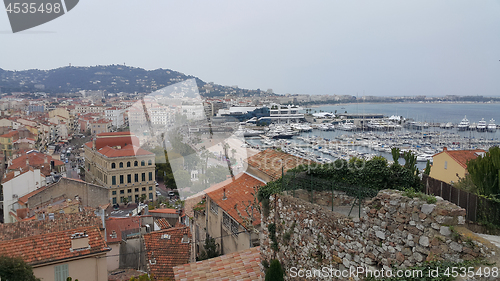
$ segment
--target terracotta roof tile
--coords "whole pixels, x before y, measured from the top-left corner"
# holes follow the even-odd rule
[[[191,245],[188,240],[184,244],[182,240],[184,236],[188,238],[192,236],[191,235],[188,227],[179,227],[175,228],[171,228],[146,234],[144,236],[144,240],[147,256],[147,260],[150,273],[159,279],[164,278],[174,278],[174,274],[173,267],[187,263],[190,257]]]
[[[177,214],[177,210],[176,209],[172,209],[167,208],[163,209],[157,209],[149,210],[149,213],[155,213],[172,214]]]
[[[432,156],[434,157],[440,154],[445,153],[448,155],[464,168],[467,169],[467,161],[477,158],[477,153],[485,153],[486,151],[481,149],[477,149],[475,150],[444,150],[441,152],[434,155]]]
[[[70,258],[109,251],[109,250],[98,228],[94,226],[78,228],[56,232],[51,232],[30,237],[22,238],[0,242],[0,253],[11,257],[20,256],[26,262],[32,265],[37,265],[60,260]],[[72,245],[71,236],[76,233],[87,233],[90,248],[76,250],[71,250]]]
[[[265,183],[245,173],[242,173],[234,177],[236,178],[222,187],[210,192],[207,192],[207,196],[213,201],[229,215],[239,223],[245,227],[245,223],[238,213],[235,209],[236,204],[240,213],[246,216],[245,205],[243,204],[249,205],[248,201],[253,202],[254,200],[254,195],[258,187],[265,185]],[[256,215],[253,222],[253,225],[260,225],[260,215]],[[225,199],[223,199],[224,195],[225,190]]]
[[[79,213],[64,214],[60,213],[54,213],[54,220],[45,219],[43,220],[38,220],[22,221],[14,223],[0,224],[0,241],[4,241],[21,238],[25,238],[46,233],[55,232],[81,227],[94,226],[101,227],[102,225],[101,219],[95,215],[92,209],[85,209]]]
[[[160,228],[160,229],[164,230],[162,229],[167,229],[172,227],[168,221],[164,218],[157,218],[155,221]]]
[[[194,263],[187,264],[174,267],[175,280],[189,281],[190,280],[205,280],[209,281],[228,280],[257,280],[261,279],[260,262],[260,247],[255,247],[249,249]]]
[[[106,222],[107,242],[109,243],[113,243],[122,241],[122,235],[136,231],[137,234],[140,230],[140,217],[136,216],[132,217],[125,217],[115,218],[115,217],[107,219]]]
[[[145,150],[137,146],[129,145],[125,145],[127,146],[120,148],[122,149],[117,149],[107,146],[104,147],[98,150],[99,153],[106,156],[110,158],[117,157],[127,157],[131,156],[150,155],[154,155],[154,153]]]
[[[284,161],[284,166],[283,167],[285,172],[298,166],[304,164],[306,165],[312,163],[312,161],[285,153],[281,152],[275,150],[267,149],[252,156],[247,159],[248,164],[253,167],[258,169],[268,175],[274,180],[275,180],[281,177],[282,170],[282,166],[281,159],[285,160]]]

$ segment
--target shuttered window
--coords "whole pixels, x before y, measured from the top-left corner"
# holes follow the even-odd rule
[[[55,269],[55,276],[54,280],[57,281],[66,281],[69,276],[68,264],[61,264],[63,265],[58,265],[54,267]]]

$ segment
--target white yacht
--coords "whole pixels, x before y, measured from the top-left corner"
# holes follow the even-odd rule
[[[485,120],[484,119],[483,117],[482,120],[478,122],[477,127],[477,131],[483,132],[486,131],[487,125]]]
[[[487,130],[491,132],[496,131],[496,126],[495,121],[496,120],[492,119],[489,122],[488,126],[487,124]]]
[[[356,127],[353,122],[346,120],[346,122],[341,124],[338,128],[338,129],[346,131],[351,131],[356,129]]]
[[[463,120],[462,118],[462,120],[458,126],[458,130],[460,131],[464,131],[468,129],[470,125],[470,123],[466,117],[465,115]]]

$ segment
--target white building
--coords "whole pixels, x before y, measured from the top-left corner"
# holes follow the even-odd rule
[[[112,122],[112,126],[114,126],[116,128],[120,127],[124,125],[124,110],[119,108],[114,107],[110,107],[105,110],[105,116],[106,118],[111,120]]]
[[[46,185],[45,178],[38,169],[29,168],[28,170],[22,172],[18,171],[9,172],[5,174],[2,180],[3,192],[3,200],[0,204],[4,212],[4,223],[9,223],[13,222],[10,212],[14,212],[21,207],[17,203],[19,198],[41,187]]]

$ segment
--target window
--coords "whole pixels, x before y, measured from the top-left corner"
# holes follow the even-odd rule
[[[138,182],[139,181],[138,174],[135,174],[135,182]]]
[[[210,209],[213,213],[218,214],[218,208],[219,208],[217,204],[215,202],[211,201],[210,202]]]
[[[112,203],[113,205],[117,203],[117,198],[115,197],[112,198]]]
[[[132,182],[131,178],[131,174],[128,174],[127,177],[127,183],[131,183]]]
[[[54,280],[57,281],[66,281],[69,276],[69,273],[68,264],[63,264],[61,265],[57,265],[54,267],[55,271],[55,276]]]
[[[144,173],[142,173],[142,180],[143,182],[146,181],[146,174]]]
[[[142,191],[146,191],[146,188],[144,187],[142,187]]]
[[[119,164],[119,168],[123,168],[123,162],[120,162]]]
[[[141,162],[141,166],[145,166],[145,161],[143,159]]]
[[[112,195],[116,195],[117,193],[115,189],[113,192],[112,190]]]
[[[124,190],[120,190],[120,194],[124,194]]]
[[[447,161],[445,161],[444,165],[444,169],[447,169]]]
[[[135,188],[135,192],[139,192],[139,188]]]
[[[131,167],[131,162],[129,160],[127,163],[127,167]]]
[[[128,196],[128,202],[132,202],[132,196]]]
[[[124,175],[120,175],[120,184],[123,184],[124,182]]]
[[[225,228],[229,230],[230,228],[231,230],[231,219],[224,211],[223,214],[223,222],[222,222]]]
[[[152,181],[153,179],[153,173],[151,172],[149,172],[149,181]]]
[[[153,200],[153,193],[149,193],[149,199],[152,200]]]
[[[134,166],[138,166],[138,161],[134,161]]]
[[[128,189],[127,191],[128,193],[132,193],[132,189]]]
[[[150,191],[154,189],[153,188],[151,185],[149,188]]]
[[[148,160],[148,165],[152,165],[152,160]]]
[[[112,185],[116,185],[116,176],[112,176]]]
[[[116,164],[114,163],[112,163],[111,166],[112,169],[115,169],[116,168]]]

